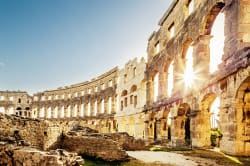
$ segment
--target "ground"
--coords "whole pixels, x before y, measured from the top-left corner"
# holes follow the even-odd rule
[[[216,165],[221,166],[231,166],[244,165],[249,166],[250,164],[250,158],[248,157],[234,157],[226,155],[220,152],[210,150],[200,149],[192,149],[194,150],[177,151],[173,152],[159,151],[128,151],[129,156],[135,158],[140,161],[147,163],[149,165],[170,166],[174,165],[175,166],[212,166]]]

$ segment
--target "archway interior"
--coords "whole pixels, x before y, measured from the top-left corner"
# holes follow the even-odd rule
[[[212,37],[210,41],[210,66],[209,70],[211,74],[217,70],[218,70],[218,66],[222,61],[222,57],[224,53],[224,42],[225,38],[224,34],[225,16],[223,13],[219,13],[216,18],[213,24],[213,26],[211,30],[211,33]]]

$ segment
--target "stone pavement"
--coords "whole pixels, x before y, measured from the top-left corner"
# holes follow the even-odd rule
[[[195,162],[188,159],[189,158],[183,155],[170,152],[162,152],[144,151],[127,151],[128,155],[134,158],[144,162],[146,163],[150,163],[155,162],[162,163],[171,164],[179,166],[196,166],[199,165]]]

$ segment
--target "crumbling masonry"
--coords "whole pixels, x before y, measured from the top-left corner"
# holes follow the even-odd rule
[[[20,92],[12,92],[4,91],[0,92],[0,112],[22,116],[45,119],[52,121],[78,121],[81,125],[95,129],[102,133],[127,132],[129,135],[149,141],[159,140],[168,142],[173,146],[191,145],[195,147],[206,147],[211,145],[210,136],[211,129],[218,130],[222,133],[218,146],[223,151],[230,154],[250,156],[250,25],[250,2],[246,0],[174,0],[159,22],[159,29],[152,33],[148,41],[148,58],[147,62],[143,59],[130,61],[121,69],[115,68],[93,80],[54,90],[46,91],[33,95],[27,106],[16,106],[24,101],[15,96]],[[223,15],[224,23],[221,29],[224,33],[214,34],[213,30],[216,20]],[[221,37],[223,49],[222,54],[212,45],[215,37]],[[218,68],[212,72],[212,66],[216,59],[221,59]],[[216,100],[220,104],[215,108],[219,112],[213,112],[213,106]],[[219,115],[212,120],[214,114]],[[21,113],[21,109],[26,111]]]

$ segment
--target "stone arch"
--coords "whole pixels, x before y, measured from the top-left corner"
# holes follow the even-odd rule
[[[235,98],[236,96],[235,110],[232,112],[236,112],[231,114],[236,116],[237,117],[231,116],[235,118],[229,120],[235,120],[236,122],[236,131],[229,131],[232,135],[236,134],[235,139],[236,144],[237,148],[236,153],[239,154],[249,156],[250,154],[250,124],[250,76],[248,76],[240,85],[238,89]]]
[[[153,140],[154,139],[156,138],[156,118],[155,120],[156,116],[156,113],[155,112],[151,112],[149,115],[149,122],[148,126],[149,124],[148,129],[149,129],[148,132],[149,136],[148,134],[149,139]]]
[[[128,94],[127,90],[123,90],[121,94],[121,97],[126,96]]]
[[[137,90],[137,86],[136,85],[132,85],[130,89],[130,93],[132,93],[136,91]]]
[[[172,142],[177,146],[189,145],[191,140],[191,135],[190,122],[190,118],[189,116],[191,111],[190,106],[190,105],[186,103],[181,103],[183,104],[180,104],[177,111],[177,115],[174,120],[173,124],[174,130],[172,130],[172,135],[173,137]]]
[[[212,92],[210,93],[205,94],[200,102],[200,110],[194,120],[196,125],[194,131],[195,129],[195,134],[192,140],[193,140],[193,145],[195,146],[204,147],[208,147],[212,145],[216,142],[211,141],[211,133],[214,133],[211,124],[211,114],[213,106],[215,102],[219,97],[216,93]],[[217,133],[217,128],[216,131]]]
[[[171,113],[170,114],[170,109],[166,109],[164,110],[163,111],[161,121],[161,138],[164,140],[170,140],[171,138],[171,121],[170,123],[171,119],[169,122],[169,116]]]
[[[222,2],[218,2],[210,11],[206,16],[203,21],[201,32],[203,32],[204,35],[210,35],[211,33],[212,27],[215,20],[217,16],[220,12],[221,10],[225,5],[226,4]]]

